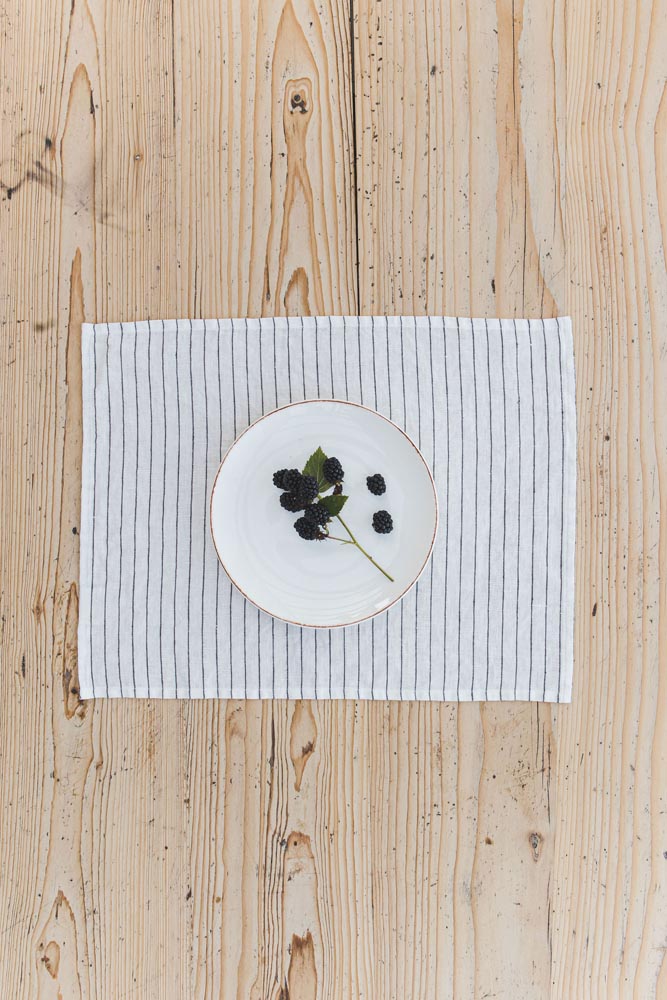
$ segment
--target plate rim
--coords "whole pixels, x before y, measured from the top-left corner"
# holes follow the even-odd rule
[[[410,435],[394,421],[377,410],[365,404],[338,398],[313,397],[302,400],[294,401],[275,408],[252,421],[234,440],[223,455],[211,488],[209,500],[209,530],[216,554],[218,560],[228,578],[241,595],[255,607],[276,620],[302,628],[309,628],[323,630],[332,630],[350,627],[372,619],[386,612],[404,598],[418,582],[431,558],[439,525],[439,502],[433,474],[420,449]],[[215,539],[212,511],[213,499],[219,478],[224,465],[232,450],[249,431],[268,418],[281,411],[307,405],[314,403],[330,403],[341,404],[369,412],[381,418],[401,433],[413,448],[426,470],[433,494],[435,513],[433,530],[427,553],[420,568],[408,586],[388,604],[381,609],[348,622],[333,624],[316,624],[296,621],[274,613],[265,608],[247,594],[230,573],[222,558]]]

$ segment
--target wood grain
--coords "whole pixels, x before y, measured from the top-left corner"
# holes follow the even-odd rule
[[[374,4],[367,0],[252,0],[192,3],[10,0],[0,11],[3,86],[0,90],[0,732],[0,984],[2,996],[34,998],[264,998],[638,997],[666,996],[667,860],[665,659],[667,607],[665,344],[667,115],[664,5],[516,0]],[[84,319],[357,312],[573,316],[577,348],[579,419],[576,682],[573,706],[267,702],[80,702],[76,648],[81,421],[80,327]]]

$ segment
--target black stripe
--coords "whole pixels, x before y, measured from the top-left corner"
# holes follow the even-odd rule
[[[251,422],[250,392],[249,382],[250,384],[249,372],[248,345],[248,323],[247,318],[244,320],[245,328],[245,356],[246,388],[247,416],[247,425],[249,426]]]
[[[404,603],[402,600],[400,603],[400,697],[403,698],[403,649],[404,627]]]
[[[94,372],[92,397],[94,430],[92,501],[91,562],[90,609],[89,625],[90,635],[90,673],[92,697],[96,697],[95,691],[93,645],[93,603],[95,556],[95,549],[96,497],[97,469],[97,442],[98,436],[97,413],[97,338],[96,331],[94,328],[92,333],[93,345],[93,364]]]
[[[436,446],[435,423],[435,408],[433,358],[432,331],[431,317],[429,315],[428,319],[429,339],[429,370],[431,385],[431,412],[432,434],[432,452],[431,456],[432,470],[434,478],[436,474]],[[433,641],[433,558],[430,562],[429,601],[429,700],[432,700],[432,677]]]
[[[232,322],[230,325],[230,338],[231,356],[230,365],[231,369],[232,391],[233,417],[233,434],[234,440],[236,440],[237,434],[236,393],[235,364],[235,358],[234,335],[235,324]]]
[[[259,365],[260,387],[261,409],[261,413],[264,414],[265,410],[264,391],[263,368],[262,331],[261,326],[258,322],[257,328],[258,334],[258,351]]]
[[[247,697],[247,602],[244,598],[242,601],[243,609],[243,650],[244,672],[244,686],[243,691],[244,697]]]
[[[343,335],[344,359],[345,391],[345,398],[349,400],[348,376],[347,357],[347,321],[346,317],[343,317],[343,328],[344,326]]]
[[[464,425],[463,402],[462,369],[460,325],[457,317],[458,353],[459,383],[460,393],[460,420],[461,442],[461,466],[460,489],[460,518],[459,575],[458,598],[458,651],[457,700],[459,700],[460,690],[461,658],[461,612],[462,568],[463,562],[462,558],[463,538],[463,515],[464,505],[463,501],[464,487]]]
[[[136,457],[135,474],[134,530],[132,581],[132,610],[131,619],[132,673],[134,697],[136,697],[135,646],[134,636],[135,614],[136,561],[137,549],[137,513],[138,491],[139,459],[139,420],[138,397],[137,356],[137,327],[135,321],[134,326],[134,372],[135,394],[136,440],[135,459]]]
[[[206,690],[204,644],[204,609],[207,554],[207,534],[209,505],[208,504],[209,452],[208,393],[206,359],[206,322],[204,328],[202,338],[202,356],[204,391],[205,425],[205,470],[203,500],[203,522],[202,568],[201,613],[201,645],[202,667],[202,697]]]
[[[518,663],[519,617],[520,558],[521,528],[521,404],[519,374],[519,361],[518,338],[515,319],[513,321],[515,340],[515,354],[517,389],[518,432],[517,436],[518,444],[518,484],[517,507],[517,574],[516,599],[515,659],[514,698],[516,701],[517,691]]]
[[[285,323],[286,331],[287,363],[288,369],[288,382],[289,402],[292,402],[291,373],[290,330],[289,318]],[[285,639],[286,661],[286,694],[288,698],[290,697],[289,680],[289,626],[285,623]]]
[[[117,633],[119,689],[122,698],[123,694],[121,664],[121,604],[122,582],[123,544],[123,515],[125,460],[125,414],[124,391],[124,375],[122,345],[123,341],[123,326],[121,323],[119,338],[119,363],[121,394],[121,464],[119,518],[119,569],[118,592],[118,612]]]
[[[544,355],[545,377],[546,405],[547,414],[546,418],[547,438],[547,466],[546,489],[546,569],[545,592],[544,627],[545,651],[543,693],[542,701],[546,699],[547,657],[547,651],[549,584],[549,540],[550,518],[550,407],[547,361],[547,350],[546,327],[543,319],[542,326],[544,341]]]
[[[303,396],[304,400],[307,396],[306,392],[305,369],[304,331],[304,324],[303,317],[301,317],[301,356],[302,374]],[[303,699],[304,665],[303,646],[303,629],[299,629],[300,641],[300,684],[301,698]],[[315,696],[317,699],[317,691],[315,691]]]
[[[343,660],[343,693],[345,693],[347,685],[347,673],[345,667],[345,660]],[[331,629],[329,629],[329,677],[331,677]],[[315,665],[315,669],[317,669],[317,662]]]
[[[187,618],[187,663],[188,685],[188,697],[191,698],[191,662],[190,649],[191,627],[191,595],[192,573],[192,533],[194,489],[194,467],[195,445],[194,418],[194,400],[192,366],[192,323],[190,319],[189,324],[189,370],[191,413],[191,459],[190,482],[190,503],[188,523],[189,530],[188,573]]]
[[[230,363],[232,386],[233,428],[233,440],[236,440],[237,434],[236,391],[235,364],[235,348],[234,335],[235,325],[233,321],[230,324]],[[228,612],[229,630],[229,646],[230,696],[234,697],[233,684],[233,625],[232,602],[233,585],[230,584],[230,595]]]
[[[416,317],[413,318],[414,328],[415,365],[416,375],[416,392],[417,404],[418,426],[418,445],[420,449],[422,445],[421,430],[421,395],[420,388],[419,365],[419,355],[417,331],[417,322]]]
[[[445,560],[444,601],[443,624],[444,629],[443,642],[443,700],[445,699],[447,658],[447,614],[448,608],[447,604],[448,584],[449,521],[450,471],[450,417],[447,354],[447,332],[446,323],[442,319],[443,329],[443,347],[444,359],[446,423],[447,427],[446,438],[447,445],[446,478],[445,527],[445,540],[444,544]],[[460,663],[456,667],[460,671]]]
[[[248,631],[246,627],[246,619],[248,611],[248,603],[244,597],[243,604],[243,693],[247,698],[248,694]],[[245,337],[245,380],[247,427],[249,427],[251,422],[250,417],[250,373],[248,363],[248,320],[246,316],[243,321]],[[257,655],[259,659],[259,645],[257,648]]]
[[[477,553],[478,531],[478,491],[479,469],[479,445],[478,422],[478,394],[476,372],[476,365],[475,330],[471,320],[472,357],[473,367],[474,401],[475,415],[475,494],[474,517],[474,549],[473,572],[473,598],[472,655],[471,700],[474,696],[475,663],[476,604],[477,592]]]
[[[219,595],[220,577],[222,569],[219,563],[217,563],[216,582],[216,606],[215,627],[216,645],[215,643],[216,666],[216,693],[218,698],[220,698],[220,678],[219,655],[219,623],[220,619],[219,600]],[[220,364],[220,341],[221,337],[220,322],[218,318],[217,323],[217,334],[216,341],[217,349],[216,353],[217,363],[217,380],[218,386],[217,407],[219,420],[218,451],[222,449],[223,434],[222,423],[222,398]]]
[[[560,703],[562,655],[561,657],[562,629],[563,579],[564,515],[565,483],[565,426],[562,369],[562,350],[560,326],[559,320],[557,319],[558,344],[559,352],[559,376],[561,411],[561,513],[560,540],[560,585],[559,608],[558,677],[558,686],[557,701]]]
[[[501,654],[500,689],[500,700],[503,700],[504,654],[504,625],[506,581],[505,576],[506,544],[507,496],[507,427],[506,404],[506,391],[504,357],[504,335],[502,324],[500,324],[501,366],[503,403],[503,458],[504,462],[503,489],[503,528],[502,561],[501,614],[501,640],[500,644]]]
[[[531,605],[530,628],[530,657],[528,695],[529,700],[532,692],[533,659],[534,589],[535,534],[535,511],[536,477],[535,465],[536,459],[535,418],[533,355],[533,347],[532,330],[529,322],[528,330],[530,354],[530,358],[532,413],[533,463],[532,472],[533,476],[532,491],[532,515],[531,584]]]
[[[389,340],[389,326],[387,317],[385,316],[386,343],[387,359],[387,374],[388,386],[389,408],[389,418],[392,419],[392,404],[391,381],[390,347]]]
[[[275,396],[276,408],[278,405],[277,374],[277,350],[275,317],[272,318],[273,336],[273,360],[274,378]],[[275,619],[271,617],[272,650],[271,665],[272,678],[271,680],[272,696],[275,700],[275,666],[276,662],[275,651]],[[287,628],[285,625],[285,635]]]
[[[358,351],[358,356],[359,368],[358,372],[359,380],[359,387],[360,401],[363,405],[362,366],[361,336],[361,324],[360,317],[357,315],[357,329]]]
[[[385,659],[386,663],[385,667],[386,671],[386,688],[385,692],[386,696],[386,700],[389,700],[389,622],[390,610],[388,610],[384,617],[385,619]]]
[[[149,465],[148,500],[147,551],[146,602],[145,640],[147,692],[149,698],[151,697],[149,663],[149,603],[151,559],[150,555],[151,549],[151,522],[152,500],[153,466],[153,412],[151,366],[151,343],[152,339],[150,322],[148,332],[147,357],[148,371],[147,376],[149,408]]]
[[[262,334],[261,323],[257,323],[258,335],[259,367],[260,388],[261,412],[263,415],[265,411],[264,394],[263,363],[262,348]],[[257,635],[258,651],[257,655],[258,661],[258,698],[262,689],[261,635],[261,613],[258,607],[257,612]]]
[[[375,328],[375,317],[371,316],[372,336],[372,359],[373,375],[374,397],[374,404],[376,411],[378,406],[377,391],[376,359]]]
[[[165,545],[164,532],[165,507],[166,499],[166,467],[167,445],[167,423],[165,369],[164,365],[165,355],[164,321],[162,321],[161,366],[163,413],[163,429],[164,433],[162,450],[163,456],[162,491],[161,529],[160,560],[160,600],[159,623],[160,667],[160,680],[161,690],[164,696],[163,646],[163,593],[164,571],[164,549]]]
[[[415,589],[415,632],[414,655],[414,698],[417,699],[418,666],[418,609],[419,580],[416,582]]]
[[[419,355],[417,331],[417,322],[416,317],[413,317],[414,333],[414,343],[416,382],[417,410],[418,440],[418,445],[421,450],[421,403],[419,369]],[[419,595],[419,581],[417,581],[415,588],[415,671],[414,688],[415,700],[417,697],[418,665],[418,641],[417,643],[418,629]],[[430,683],[429,685],[429,698],[430,696]]]
[[[332,394],[335,398],[334,386],[333,377],[334,379],[333,356],[331,349],[332,337],[332,322],[330,316],[329,320],[330,342],[331,371],[332,383]],[[347,671],[346,630],[343,630],[343,669],[344,677],[346,677]],[[347,370],[345,366],[345,381],[346,387],[345,398],[348,399],[347,390]],[[345,320],[343,317],[343,323],[344,327],[343,334],[343,342],[345,345]],[[346,363],[346,355],[345,353],[344,358]]]
[[[275,316],[272,320],[273,328],[273,344],[274,366],[274,381],[275,403],[276,409],[278,406],[278,399],[277,376],[277,363],[276,340],[276,331]]]
[[[293,398],[292,395],[291,370],[291,341],[289,320],[286,321],[286,335],[287,357],[288,383],[288,388],[289,400],[291,403]]]
[[[334,377],[333,354],[332,331],[332,321],[330,315],[328,319],[329,327],[329,348],[330,366],[331,388],[331,392],[332,398],[335,397],[334,386]]]
[[[388,319],[385,315],[384,319],[386,338],[387,364],[387,383],[389,406],[389,418],[392,419],[392,403],[391,380],[390,348],[389,335],[389,326]],[[390,623],[394,616],[394,613],[391,608],[387,610],[385,617],[386,629],[386,691],[388,700],[389,678],[390,665],[389,662],[389,639]]]
[[[405,379],[404,356],[403,316],[399,317],[401,353],[401,368],[402,388],[403,410],[403,426],[404,430],[407,430],[407,419],[406,396]]]
[[[289,685],[289,626],[285,625],[285,640],[286,662],[286,695],[289,699],[290,694]]]
[[[319,352],[319,322],[318,318],[315,318],[315,332],[314,339],[315,349],[316,379],[317,393],[318,399],[321,395],[320,388]]]
[[[490,366],[490,347],[488,323],[485,319],[486,342],[487,348],[487,372],[489,403],[489,446],[490,450],[489,463],[489,520],[488,545],[487,605],[487,629],[485,699],[488,700],[488,694],[490,659],[490,609],[491,575],[492,525],[493,499],[493,420],[492,397]]]
[[[358,624],[356,629],[357,635],[357,643],[358,679],[358,697],[360,697],[360,669],[361,665],[360,644],[360,627]],[[372,697],[374,697],[374,693],[372,693]]]
[[[234,664],[233,657],[233,635],[232,624],[233,620],[232,607],[234,588],[230,580],[229,587],[229,605],[228,609],[229,631],[229,670],[230,674],[229,685],[230,697],[234,698],[233,679],[233,668]]]
[[[272,654],[271,658],[272,668],[272,698],[275,698],[275,620],[272,616],[271,621],[271,646]]]
[[[110,496],[111,450],[111,439],[112,435],[109,366],[109,356],[110,334],[108,322],[106,328],[107,332],[106,355],[106,373],[108,416],[108,425],[109,443],[108,456],[106,501],[106,530],[104,592],[103,648],[106,696],[109,697],[107,631],[107,622],[108,614],[107,603],[108,581],[109,531]],[[135,509],[135,540],[136,538],[136,507]],[[134,675],[134,657],[133,659],[133,677]],[[119,678],[120,676],[120,660],[119,662]],[[135,686],[135,698],[136,696],[136,684]]]
[[[374,692],[375,688],[375,619],[372,617],[371,622],[371,691]]]
[[[178,549],[179,533],[178,529],[180,501],[180,449],[181,433],[180,410],[180,384],[178,359],[179,349],[180,329],[177,322],[175,334],[175,374],[176,382],[177,428],[177,475],[175,503],[175,516],[176,520],[174,540],[175,550],[174,587],[173,608],[174,613],[173,630],[173,639],[175,696],[178,697],[178,683],[176,650],[177,594],[178,572]]]

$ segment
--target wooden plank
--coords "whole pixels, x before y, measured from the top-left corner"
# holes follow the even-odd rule
[[[568,77],[567,270],[578,357],[579,468],[577,661],[573,704],[559,717],[557,798],[559,803],[554,874],[554,953],[553,996],[667,997],[666,929],[667,923],[667,817],[664,776],[667,759],[667,718],[665,692],[667,672],[666,473],[667,411],[665,401],[667,346],[663,317],[667,296],[667,272],[664,252],[667,55],[663,44],[667,27],[664,6],[638,5],[631,13],[621,3],[583,3],[567,11]]]
[[[565,310],[561,172],[564,168],[562,121],[564,98],[564,32],[552,4],[501,2],[496,5],[359,3],[357,15],[361,306],[364,312],[521,316],[550,316]],[[421,986],[405,996],[546,996],[550,988],[550,885],[553,851],[552,767],[554,756],[551,708],[522,705],[464,706],[454,713],[449,706],[421,715],[427,758],[436,752],[440,761],[431,800],[448,804],[444,817],[431,805],[430,832],[450,846],[435,867],[433,841],[419,860],[434,866],[416,901],[410,893],[409,857],[395,874],[397,896],[406,898],[408,909],[392,918],[409,924],[411,905],[420,907],[427,927],[435,921],[439,929],[437,954],[417,955],[413,939],[400,936],[378,995],[401,995],[400,969],[408,969]],[[416,731],[417,708],[402,706],[407,731]],[[553,52],[553,62],[543,59],[545,47]]]

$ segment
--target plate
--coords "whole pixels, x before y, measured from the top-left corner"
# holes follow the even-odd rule
[[[353,625],[379,614],[404,597],[420,576],[432,553],[438,522],[438,504],[432,475],[416,444],[394,423],[368,407],[345,401],[316,399],[290,404],[262,416],[238,437],[224,457],[213,486],[210,509],[211,533],[220,562],[234,585],[252,603],[273,617],[304,627],[335,628]],[[344,470],[343,493],[349,497],[340,515],[360,546],[394,579],[390,580],[353,545],[330,539],[307,541],[300,538],[292,525],[299,515],[286,512],[279,503],[280,491],[271,483],[274,471],[285,468],[303,469],[309,457],[318,447],[341,462]],[[377,534],[371,525],[374,511],[388,510],[395,526],[390,534]],[[382,496],[371,495],[366,484],[367,475],[382,473],[388,487]],[[335,518],[328,526],[331,535],[350,540],[346,528]]]

